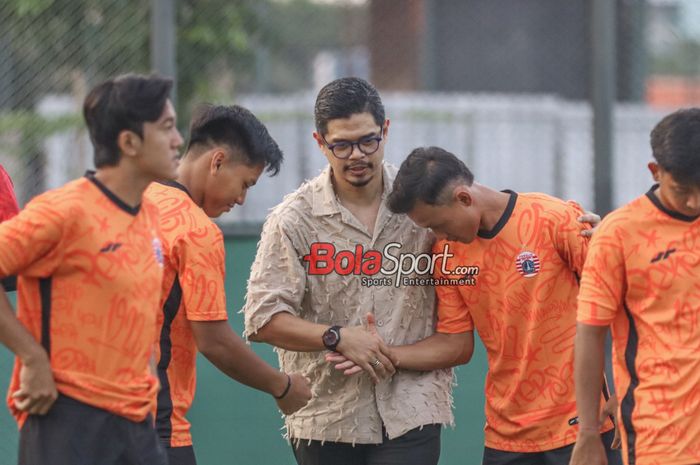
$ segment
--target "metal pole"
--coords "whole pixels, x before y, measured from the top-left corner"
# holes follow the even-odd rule
[[[647,41],[647,35],[645,29],[647,14],[647,0],[636,0],[625,8],[631,12],[630,30],[629,33],[631,38],[630,43],[626,45],[630,50],[630,67],[628,80],[630,83],[630,88],[627,92],[627,99],[636,102],[641,102],[644,100],[645,88],[645,80],[647,73],[648,64]]]
[[[425,33],[423,42],[421,59],[420,63],[421,69],[421,82],[423,90],[433,91],[437,89],[436,60],[436,23],[435,0],[424,0],[423,6],[424,8]]]
[[[592,56],[591,97],[593,112],[594,157],[594,195],[596,212],[602,216],[610,212],[613,208],[612,193],[613,165],[614,106],[616,99],[616,8],[617,0],[592,0]],[[612,373],[611,339],[609,332],[606,338],[606,356],[605,371],[610,389],[614,392],[614,383]]]
[[[255,73],[255,92],[260,93],[264,93],[269,91],[271,82],[270,75],[270,51],[266,45],[260,40],[260,36],[258,35],[254,44]],[[254,7],[255,15],[261,20],[270,16],[270,8],[267,2],[255,2]]]
[[[172,101],[175,106],[177,99],[177,80],[176,57],[175,14],[175,0],[151,0],[151,25],[150,48],[150,60],[152,70],[162,75],[167,76],[172,78],[174,82],[172,93]]]
[[[613,112],[616,96],[616,6],[617,0],[592,0],[592,53],[591,100],[593,112],[594,160],[594,187],[595,211],[602,216],[610,212],[613,206],[612,198],[613,152],[613,135],[614,129]]]

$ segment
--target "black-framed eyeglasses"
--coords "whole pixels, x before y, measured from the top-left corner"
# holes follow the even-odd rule
[[[380,131],[379,135],[368,136],[354,142],[348,141],[341,141],[330,145],[322,134],[321,136],[328,149],[332,152],[335,157],[339,159],[348,159],[352,153],[355,145],[360,152],[366,155],[371,155],[378,150],[380,143],[383,138]]]

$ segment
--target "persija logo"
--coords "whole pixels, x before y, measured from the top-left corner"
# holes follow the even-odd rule
[[[432,275],[435,269],[437,259],[441,259],[441,271],[443,275],[468,276],[478,275],[479,270],[477,266],[462,266],[448,269],[448,259],[455,255],[449,252],[449,245],[445,244],[443,252],[434,254],[429,253],[415,254],[411,253],[391,254],[396,249],[400,249],[401,244],[395,242],[387,244],[381,252],[374,250],[365,250],[362,245],[356,245],[354,251],[346,250],[336,251],[336,247],[332,243],[319,242],[311,244],[310,253],[304,256],[303,260],[309,264],[308,269],[308,275],[327,275],[333,273],[344,276],[349,275],[358,275],[373,276],[381,272],[384,275],[396,275],[397,286],[403,276],[408,276],[414,273],[418,275]]]

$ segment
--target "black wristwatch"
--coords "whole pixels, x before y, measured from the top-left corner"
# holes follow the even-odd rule
[[[324,332],[322,337],[322,341],[325,347],[330,351],[335,351],[337,346],[340,342],[340,330],[342,326],[335,325],[330,327]]]

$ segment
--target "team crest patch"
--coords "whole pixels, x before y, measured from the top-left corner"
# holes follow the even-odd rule
[[[162,267],[164,264],[164,259],[161,242],[160,241],[157,237],[154,237],[152,242],[153,252],[154,250],[154,255],[158,264]]]
[[[527,278],[537,275],[540,269],[540,261],[538,256],[532,252],[528,251],[524,251],[519,254],[516,259],[516,268],[521,275]]]

